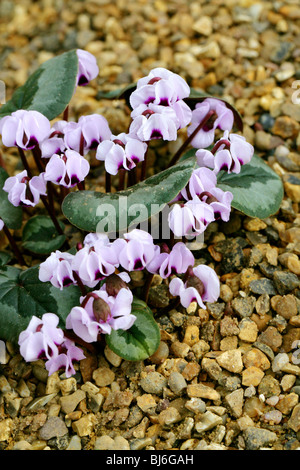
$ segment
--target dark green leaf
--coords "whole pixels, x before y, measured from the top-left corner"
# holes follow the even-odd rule
[[[6,264],[10,261],[11,261],[12,257],[13,256],[9,253],[4,251],[1,251],[0,254],[0,266],[4,266]]]
[[[136,89],[136,84],[134,83],[120,89],[111,90],[106,92],[100,90],[97,94],[97,99],[125,99],[125,100],[129,105],[129,97],[132,92]]]
[[[36,215],[28,220],[23,230],[22,236],[23,246],[26,249],[34,253],[39,254],[48,254],[60,248],[66,240],[66,236],[58,233],[50,217],[42,215]],[[63,231],[64,229],[64,225],[61,221],[59,223]]]
[[[154,354],[158,347],[160,342],[160,331],[151,311],[147,304],[135,298],[132,305],[132,314],[137,317],[132,327],[128,331],[118,330],[114,330],[110,335],[106,335],[106,341],[111,350],[124,359],[130,361],[136,361],[143,360]]]
[[[60,320],[60,326],[64,328],[66,318],[72,308],[80,303],[79,301],[81,293],[77,286],[70,286],[62,290],[54,287],[48,282],[41,282],[38,277],[39,266],[30,268],[24,271],[11,266],[7,266],[0,268],[0,339],[16,342],[21,331],[25,329],[33,315],[40,317],[45,313],[53,313],[57,314]]]
[[[243,165],[239,174],[220,172],[218,176],[218,186],[225,191],[229,191],[234,195],[232,206],[236,209],[251,217],[256,217],[262,219],[266,218],[278,211],[284,194],[282,182],[279,176],[258,156],[254,155],[248,164]]]
[[[16,207],[8,201],[8,193],[2,189],[4,185],[5,181],[9,176],[5,170],[0,166],[0,216],[3,221],[8,228],[13,229],[20,229],[22,222],[22,211],[21,207]]]
[[[46,116],[50,121],[63,112],[69,103],[74,93],[78,69],[78,60],[76,50],[72,50],[50,59],[42,64],[28,79],[25,84],[16,90],[10,100],[0,108],[0,118],[20,109],[31,110],[36,110]]]
[[[127,230],[130,226],[147,221],[151,217],[161,212],[166,205],[175,198],[188,182],[196,163],[195,158],[191,158],[177,164],[123,191],[108,194],[90,191],[80,191],[69,193],[63,202],[62,209],[65,216],[71,223],[79,228],[88,232],[96,232],[96,231],[109,233]]]

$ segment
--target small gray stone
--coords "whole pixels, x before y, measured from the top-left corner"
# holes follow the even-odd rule
[[[277,293],[272,280],[267,278],[263,278],[251,281],[249,286],[251,291],[252,292],[256,294],[263,294],[276,295],[276,292]]]
[[[181,395],[186,387],[187,387],[187,384],[183,376],[179,372],[173,371],[175,372],[171,372],[170,377],[169,375],[168,385],[175,395]]]
[[[75,410],[75,409],[81,400],[82,400],[86,397],[86,393],[82,390],[79,389],[73,393],[72,394],[60,397],[60,402],[63,412],[67,414]]]
[[[54,437],[59,437],[63,436],[68,433],[68,429],[66,425],[62,419],[58,417],[54,416],[51,416],[42,427],[39,432],[39,437],[44,440],[48,440]]]
[[[223,421],[221,417],[215,414],[210,411],[206,411],[205,413],[198,415],[197,419],[199,420],[195,423],[195,428],[198,433],[202,433],[206,431],[208,431],[214,428],[214,427],[223,423]]]
[[[81,444],[81,440],[79,436],[77,435],[73,435],[75,436],[72,436],[68,445],[66,449],[67,450],[81,450],[82,448]]]
[[[299,277],[295,274],[288,272],[280,271],[276,271],[274,274],[273,278],[275,286],[279,294],[282,295],[286,294],[296,288],[299,287],[300,283]]]
[[[167,385],[167,379],[161,374],[157,372],[151,372],[141,379],[140,384],[143,390],[147,393],[153,394],[160,395],[162,394],[163,390]]]
[[[187,409],[195,413],[204,413],[206,410],[206,405],[204,401],[200,398],[192,397],[190,400],[186,401],[185,406]]]
[[[277,440],[277,435],[273,432],[266,429],[255,427],[247,427],[243,432],[244,437],[247,450],[258,450],[273,443]]]
[[[280,353],[276,355],[272,363],[272,368],[273,372],[277,372],[281,370],[282,370],[282,368],[289,363],[289,357],[287,353]]]
[[[240,297],[235,297],[232,302],[232,306],[234,310],[241,318],[250,317],[252,314],[255,306],[256,300],[254,297],[244,297],[246,298]]]
[[[17,442],[16,442],[12,448],[12,450],[18,450],[16,451],[23,450],[32,450],[32,445],[28,442],[25,440],[21,440]]]

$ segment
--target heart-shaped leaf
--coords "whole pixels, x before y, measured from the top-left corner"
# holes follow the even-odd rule
[[[160,341],[160,331],[151,311],[147,304],[138,299],[134,299],[132,306],[132,314],[136,316],[136,319],[133,325],[130,329],[125,331],[121,330],[113,330],[111,334],[106,336],[106,342],[112,351],[124,359],[130,361],[137,361],[144,360],[153,354],[158,348]]]
[[[58,233],[50,217],[42,215],[36,215],[28,220],[28,221],[24,227],[22,235],[23,247],[28,250],[34,253],[39,254],[48,254],[60,248],[66,240],[66,236]],[[64,229],[64,225],[61,221],[59,223],[63,231]]]
[[[190,158],[171,167],[133,186],[126,190],[114,193],[103,193],[91,191],[77,191],[68,194],[64,200],[62,205],[62,209],[65,216],[71,223],[79,228],[88,232],[116,233],[121,232],[138,223],[145,222],[151,217],[161,212],[166,205],[175,198],[188,182],[196,163],[195,158]]]
[[[9,176],[7,172],[0,166],[0,216],[3,221],[8,228],[13,229],[20,229],[22,222],[22,211],[21,207],[16,207],[8,201],[8,193],[2,189],[4,185],[5,181]]]
[[[78,60],[76,50],[72,50],[50,59],[43,63],[27,80],[24,85],[17,89],[10,100],[0,108],[0,118],[20,109],[31,110],[36,110],[46,116],[50,121],[63,112],[69,103],[74,93],[78,69]]]
[[[253,155],[251,160],[248,164],[243,165],[239,174],[220,172],[218,176],[218,187],[225,191],[230,191],[233,195],[232,207],[251,217],[256,217],[262,219],[266,218],[276,213],[279,209],[284,194],[282,182],[279,176],[257,155]]]
[[[0,339],[16,342],[21,331],[25,329],[33,315],[40,317],[45,313],[53,313],[57,314],[60,320],[60,327],[65,328],[65,320],[71,309],[80,303],[79,299],[81,294],[78,286],[70,286],[62,290],[55,287],[48,282],[41,282],[38,277],[39,266],[32,267],[24,271],[12,266],[0,267]]]

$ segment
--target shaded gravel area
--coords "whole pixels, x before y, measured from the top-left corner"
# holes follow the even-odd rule
[[[285,195],[278,213],[264,220],[252,219],[233,210],[229,223],[212,223],[205,234],[205,247],[196,253],[197,263],[205,263],[215,268],[221,280],[221,294],[217,303],[211,304],[204,310],[193,304],[188,308],[172,309],[167,286],[159,276],[154,277],[148,301],[161,328],[161,343],[157,352],[148,360],[136,363],[127,362],[103,347],[76,365],[76,376],[68,379],[58,372],[49,377],[43,362],[25,363],[14,346],[8,343],[0,361],[0,449],[59,450],[256,450],[260,449],[293,450],[300,448],[300,216],[300,99],[296,97],[300,82],[300,9],[298,1],[240,1],[120,0],[112,3],[106,0],[82,1],[44,0],[40,2],[2,0],[0,7],[0,78],[6,85],[7,99],[38,65],[57,54],[76,47],[88,50],[97,57],[101,73],[92,85],[77,91],[71,106],[71,120],[82,114],[99,112],[107,118],[114,133],[124,132],[129,122],[129,114],[124,101],[100,99],[101,92],[114,90],[130,84],[157,66],[165,67],[183,76],[191,86],[226,99],[240,111],[245,125],[244,135],[255,147],[258,153],[282,178]],[[159,160],[170,154],[176,145],[160,146],[152,164],[160,167]],[[14,150],[2,151],[8,168],[15,168],[17,160]],[[141,273],[133,273],[132,286],[144,286]],[[0,237],[0,248],[5,248],[5,241]]]

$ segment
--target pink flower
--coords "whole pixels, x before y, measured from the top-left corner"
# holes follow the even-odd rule
[[[104,161],[105,170],[112,175],[116,175],[120,169],[130,170],[135,167],[137,163],[143,161],[144,159],[147,148],[146,144],[124,133],[122,133],[116,136],[111,136],[109,140],[102,141],[97,148],[96,157],[99,161]]]
[[[166,279],[172,274],[176,274],[185,273],[189,266],[194,265],[194,257],[191,251],[187,248],[185,244],[181,242],[177,242],[174,246],[171,251],[166,252],[162,252],[156,255],[150,262],[147,266],[147,270],[152,273],[158,273],[162,278]]]
[[[81,49],[77,49],[76,51],[78,58],[78,65],[77,86],[84,86],[88,84],[92,79],[96,78],[99,73],[99,70],[96,59],[92,54],[87,51]]]
[[[227,107],[223,101],[213,98],[207,98],[199,103],[197,103],[195,108],[192,113],[191,125],[187,128],[187,133],[189,137],[197,127],[210,112],[214,113],[198,132],[192,140],[191,145],[196,148],[200,149],[209,147],[213,143],[215,135],[215,130],[218,128],[229,131],[233,128],[234,118],[232,111]]]
[[[208,168],[204,167],[201,167],[194,170],[188,184],[186,186],[181,192],[181,196],[187,200],[196,199],[198,197],[199,199],[212,207],[214,214],[216,220],[220,218],[224,221],[228,221],[231,210],[231,204],[233,197],[232,193],[228,191],[225,192],[221,189],[216,187],[217,181],[216,174]]]
[[[213,169],[213,171],[217,174],[222,170],[227,171],[227,173],[240,173],[242,165],[249,163],[254,153],[254,147],[246,141],[245,137],[225,131],[223,137],[217,141],[212,151],[200,149],[196,152],[197,161],[200,166],[206,166]]]
[[[170,293],[174,296],[179,296],[181,304],[186,308],[190,305],[191,302],[196,301],[201,308],[206,309],[204,302],[216,302],[220,294],[220,284],[218,276],[213,269],[205,265],[199,265],[191,270],[188,280],[185,282],[178,278],[173,278],[170,283],[169,286]]]
[[[125,270],[130,271],[140,270],[144,269],[147,265],[153,258],[155,254],[159,251],[159,247],[154,245],[152,236],[148,233],[142,230],[135,229],[130,232],[124,235],[124,240],[122,244],[120,242],[120,250],[118,255],[120,264]]]
[[[115,330],[119,329],[126,330],[132,326],[136,318],[131,312],[131,308],[133,297],[132,292],[126,288],[122,288],[116,296],[111,296],[104,290],[99,290],[87,295],[87,298],[81,298],[81,305],[72,309],[66,320],[66,327],[73,330],[76,335],[88,343],[97,341],[99,334],[110,334],[112,329]]]
[[[7,147],[17,146],[25,150],[29,150],[33,148],[50,135],[50,122],[45,116],[37,111],[21,109],[11,113],[11,115],[3,117],[0,121],[0,134],[2,134],[2,142]]]
[[[8,200],[15,206],[23,205],[26,206],[35,206],[39,201],[41,195],[46,196],[46,191],[45,174],[41,173],[40,175],[29,178],[25,169],[24,171],[15,176],[7,178],[2,189],[8,193]]]
[[[72,284],[76,284],[72,268],[72,263],[74,255],[67,253],[63,253],[58,250],[54,251],[45,261],[40,264],[39,271],[39,277],[40,281],[45,282],[51,282],[52,285],[62,290],[63,288]]]
[[[49,161],[46,166],[45,171],[45,180],[70,188],[76,186],[79,182],[83,181],[89,172],[90,168],[89,162],[82,156],[77,152],[73,150],[66,150],[62,155],[55,154],[51,156]]]
[[[141,105],[133,111],[131,115],[133,119],[129,129],[129,133],[140,140],[145,142],[154,139],[162,139],[168,141],[172,141],[177,139],[177,131],[179,124],[175,111],[170,107],[163,106],[150,103],[149,105]]]
[[[74,376],[76,372],[74,368],[73,361],[79,361],[85,358],[84,352],[80,348],[76,346],[74,342],[66,338],[63,343],[59,346],[58,354],[52,357],[46,361],[45,365],[50,375],[60,370],[64,370],[67,378]]]
[[[156,67],[150,71],[148,75],[139,79],[137,82],[137,89],[139,93],[132,93],[131,100],[133,100],[141,93],[143,93],[143,87],[151,87],[150,89],[154,98],[158,102],[155,104],[161,104],[163,100],[164,96],[169,96],[168,104],[172,104],[181,99],[188,97],[190,93],[190,89],[187,83],[180,75],[161,67]]]
[[[152,70],[149,75],[138,80],[136,90],[130,96],[130,103],[133,109],[132,116],[135,120],[136,116],[146,111],[147,109],[152,110],[156,109],[156,113],[161,108],[168,108],[174,112],[176,117],[176,129],[184,127],[191,122],[192,111],[183,99],[189,96],[190,92],[190,88],[183,78],[176,74],[164,68],[159,67]],[[169,138],[167,139],[164,136],[164,140],[173,140]],[[159,112],[164,113],[164,111]]]
[[[4,223],[2,219],[0,217],[0,231],[3,229],[4,225]]]
[[[98,114],[91,114],[93,115],[81,116],[77,122],[70,121],[64,128],[64,140],[67,147],[80,153],[81,153],[81,146],[83,151],[83,155],[87,154],[91,150],[97,148],[99,143],[110,138],[111,132],[107,120],[102,116]]]
[[[44,313],[41,319],[35,316],[32,317],[26,330],[22,331],[19,336],[18,343],[20,347],[20,353],[27,362],[32,362],[43,357],[50,359],[58,354],[58,346],[61,345],[64,340],[64,332],[58,327],[59,320],[58,316],[52,313]]]
[[[41,142],[39,146],[40,148],[42,158],[49,158],[55,154],[63,154],[66,149],[66,145],[64,141],[64,130],[68,122],[64,120],[60,120],[55,122],[52,127],[50,133],[49,137],[48,137]]]
[[[168,219],[169,226],[175,236],[180,237],[185,236],[189,236],[191,237],[199,235],[204,232],[209,223],[213,222],[215,220],[213,208],[209,205],[202,201],[196,196],[194,198],[183,204],[175,204],[169,214]]]
[[[84,241],[84,246],[80,249],[77,252],[74,256],[72,263],[72,269],[77,273],[84,285],[91,287],[95,287],[99,281],[114,273],[119,264],[118,250],[115,242],[110,242],[107,236],[98,236],[94,233],[95,237],[91,237],[91,236]]]
[[[85,358],[83,352],[80,348],[76,347],[74,342],[66,338],[62,329],[58,328],[59,318],[56,314],[50,313],[44,313],[41,319],[35,316],[32,317],[26,330],[22,331],[19,336],[18,342],[20,349],[20,353],[27,362],[33,362],[41,358],[47,360],[45,365],[50,375],[64,367],[67,378],[76,373],[73,366],[73,361],[78,361]]]

